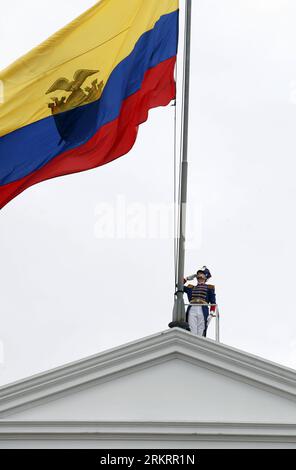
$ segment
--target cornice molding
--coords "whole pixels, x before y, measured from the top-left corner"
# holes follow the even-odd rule
[[[32,422],[0,421],[0,441],[7,440],[19,440],[23,441],[30,440],[104,440],[143,441],[155,440],[162,441],[204,441],[245,442],[263,442],[296,443],[296,424],[241,422],[172,422],[168,421],[162,422],[135,421],[123,422],[118,421],[108,422],[93,422],[89,421],[79,422],[56,421]]]
[[[4,418],[10,414],[65,395],[72,390],[77,390],[114,379],[154,365],[178,358],[195,364],[235,379],[296,401],[296,371],[290,369],[211,340],[197,337],[188,332],[178,328],[174,328],[112,349],[84,359],[0,388],[0,418]]]

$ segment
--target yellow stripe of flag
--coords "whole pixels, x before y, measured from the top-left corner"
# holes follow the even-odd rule
[[[105,85],[115,67],[130,54],[142,34],[152,29],[161,16],[178,10],[178,0],[103,0],[90,9],[0,73],[0,78],[4,85],[4,103],[0,105],[0,136],[52,115],[48,105],[50,99],[46,92],[56,80],[64,77],[73,81],[73,75],[78,69],[100,70],[98,78],[103,81]],[[57,99],[64,95],[65,91],[56,93]]]

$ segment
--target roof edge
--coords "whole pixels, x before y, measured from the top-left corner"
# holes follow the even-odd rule
[[[0,413],[18,409],[24,406],[33,406],[42,399],[85,385],[110,380],[121,375],[134,372],[140,368],[148,367],[154,364],[176,358],[197,362],[202,366],[223,374],[249,383],[296,400],[296,371],[206,338],[200,338],[182,329],[176,328],[157,333],[125,344],[83,359],[51,370],[5,386],[0,388]]]

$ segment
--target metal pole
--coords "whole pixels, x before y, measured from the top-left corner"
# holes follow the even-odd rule
[[[191,40],[191,27],[192,5],[192,0],[186,0],[185,27],[184,65],[184,85],[182,95],[182,133],[181,137],[182,147],[181,174],[181,197],[179,211],[179,219],[178,250],[178,276],[177,291],[173,311],[173,322],[168,325],[171,327],[180,327],[186,329],[190,329],[185,320],[185,311],[183,287],[185,252],[185,240],[186,218],[187,190],[188,168],[188,141],[189,119],[190,79]]]
[[[219,344],[220,340],[220,319],[219,310],[217,306],[216,313],[216,340]]]

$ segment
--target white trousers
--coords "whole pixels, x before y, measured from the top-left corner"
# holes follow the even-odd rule
[[[190,308],[188,316],[188,322],[190,327],[190,331],[194,334],[198,336],[203,336],[203,335],[205,328],[205,321],[202,309],[202,306],[198,305],[194,305],[190,307]]]

